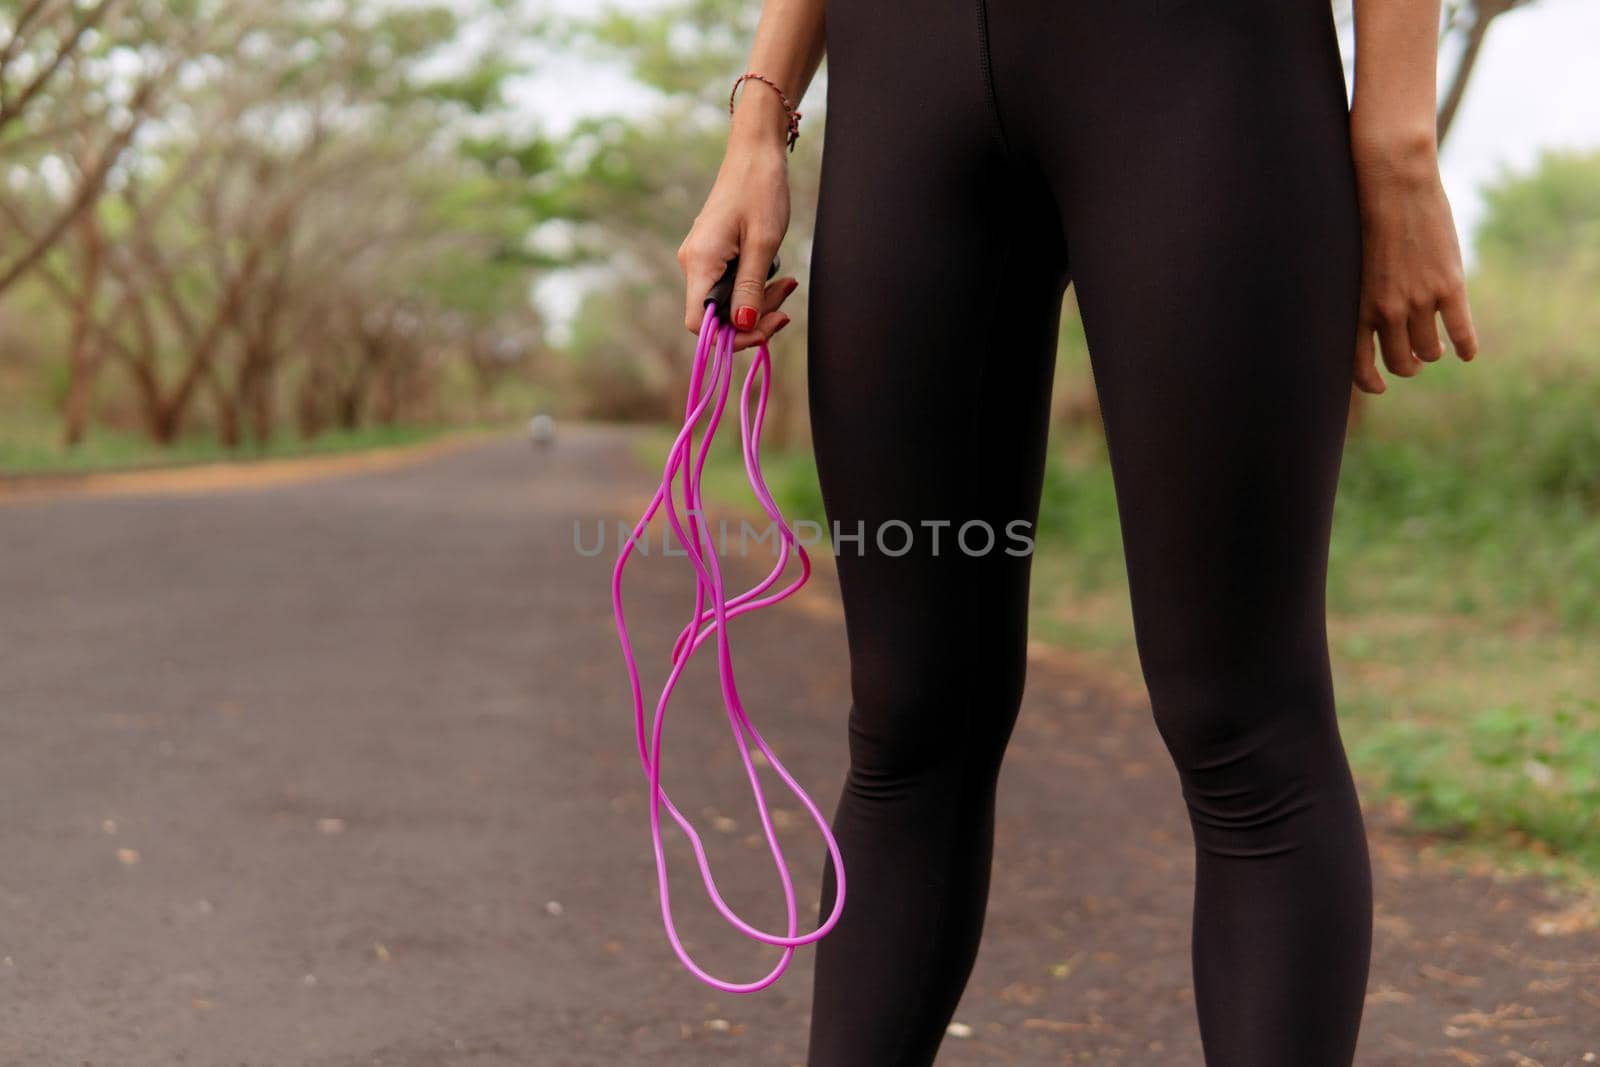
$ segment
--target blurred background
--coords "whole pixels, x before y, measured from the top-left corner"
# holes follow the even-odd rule
[[[681,399],[690,354],[676,250],[709,189],[725,141],[727,84],[743,67],[760,4],[727,0],[596,3],[519,0],[5,0],[0,5],[0,497],[70,489],[91,472],[232,462],[209,485],[248,484],[251,461],[517,435],[535,414],[554,415],[558,444],[622,422],[638,485],[668,439],[663,425]],[[1344,729],[1367,801],[1422,840],[1484,872],[1532,871],[1578,894],[1559,922],[1594,929],[1600,879],[1600,339],[1600,4],[1592,0],[1446,0],[1439,80],[1443,170],[1461,234],[1483,352],[1471,366],[1448,358],[1379,399],[1354,397],[1331,557],[1330,618]],[[1082,334],[1069,299],[1063,318],[1035,600],[1034,637],[1069,654],[1077,672],[1137,683],[1114,503]],[[776,350],[779,377],[768,428],[769,478],[792,518],[823,519],[806,445],[804,285],[825,113],[826,66],[802,103],[807,120],[791,163],[793,218],[783,261],[803,282]],[[31,605],[14,583],[3,598],[10,634],[24,634]],[[725,500],[743,484],[734,443],[713,471]],[[17,556],[29,532],[0,518],[4,553]],[[1349,66],[1350,9],[1336,2]]]

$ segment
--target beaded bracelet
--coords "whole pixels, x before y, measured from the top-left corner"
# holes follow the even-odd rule
[[[801,113],[794,110],[786,94],[770,79],[759,73],[747,71],[736,78],[730,91],[729,102],[730,115],[734,113],[735,97],[740,84],[746,79],[753,79],[763,82],[777,92],[788,116],[787,135],[788,150],[792,153],[798,136]]]

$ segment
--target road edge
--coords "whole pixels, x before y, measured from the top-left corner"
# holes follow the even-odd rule
[[[443,434],[420,443],[338,452],[264,459],[227,460],[177,466],[0,478],[0,505],[62,498],[146,495],[183,495],[248,490],[298,484],[351,474],[383,471],[418,463],[489,441],[508,437],[509,430],[474,430]]]

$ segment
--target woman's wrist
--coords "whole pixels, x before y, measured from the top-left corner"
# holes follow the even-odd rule
[[[1352,154],[1358,171],[1365,175],[1373,175],[1393,180],[1418,183],[1430,183],[1438,179],[1438,152],[1436,130],[1430,114],[1426,122],[1398,120],[1391,117],[1372,117],[1358,110],[1352,110],[1350,123]]]
[[[780,98],[773,92],[760,85],[751,86],[747,84],[747,91],[741,93],[734,107],[730,122],[729,143],[744,148],[762,149],[771,148],[783,151],[788,138],[789,118]]]

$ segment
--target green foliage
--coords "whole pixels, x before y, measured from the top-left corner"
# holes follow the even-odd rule
[[[1054,446],[1047,459],[1039,520],[1040,550],[1057,553],[1071,560],[1070,572],[1080,589],[1102,588],[1126,582],[1115,495],[1103,439],[1083,427],[1057,427]]]
[[[1471,285],[1477,322],[1486,358],[1515,364],[1521,374],[1551,386],[1573,383],[1588,389],[1600,372],[1600,222],[1600,152],[1546,152],[1536,167],[1525,173],[1505,173],[1484,192],[1487,211],[1477,238],[1478,268]]]
[[[520,139],[515,139],[503,133],[465,138],[460,146],[463,154],[478,161],[495,172],[503,174],[509,170],[528,178],[543,175],[555,169],[559,162],[562,144],[553,139],[536,134]]]
[[[605,58],[623,58],[634,78],[667,94],[705,97],[723,85],[723,76],[744,59],[761,5],[732,0],[681,0],[644,13],[609,6],[576,32],[576,37]]]
[[[518,72],[517,66],[503,60],[482,61],[465,72],[454,77],[434,79],[423,84],[423,92],[438,99],[458,103],[475,113],[488,112],[505,104],[504,87],[507,79]]]
[[[1566,388],[1542,384],[1490,357],[1471,367],[1443,364],[1422,375],[1446,381],[1403,383],[1370,414],[1371,424],[1352,437],[1346,451],[1338,500],[1331,563],[1333,609],[1356,612],[1391,610],[1476,611],[1501,619],[1549,610],[1566,626],[1600,629],[1600,419],[1600,382],[1575,381]]]
[[[1394,715],[1371,724],[1351,750],[1358,764],[1383,768],[1385,787],[1406,801],[1415,824],[1440,833],[1492,837],[1524,835],[1600,868],[1600,700],[1568,694],[1551,709],[1508,704],[1470,713],[1460,722],[1417,721]]]
[[[1586,151],[1546,151],[1533,169],[1525,173],[1503,172],[1497,181],[1482,189],[1486,212],[1477,234],[1477,252],[1485,266],[1539,272],[1581,269],[1592,273],[1600,268],[1600,150]]]

